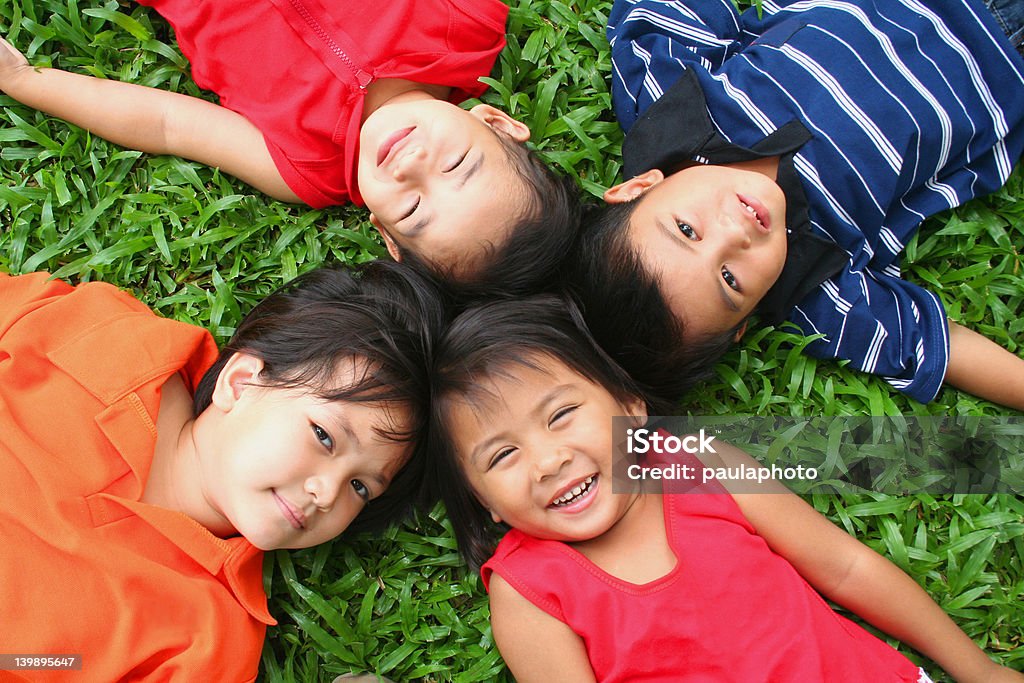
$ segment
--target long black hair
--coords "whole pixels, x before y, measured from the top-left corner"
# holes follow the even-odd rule
[[[371,501],[353,524],[353,529],[376,528],[395,517],[420,496],[423,466],[421,435],[428,421],[429,385],[427,370],[433,346],[445,323],[445,310],[438,291],[429,280],[403,265],[379,260],[348,269],[339,266],[315,269],[280,288],[252,309],[196,387],[193,412],[197,416],[210,405],[217,378],[232,354],[243,351],[264,361],[259,380],[268,387],[307,388],[324,400],[374,403],[402,408],[409,417],[400,424],[393,419],[380,433],[384,438],[413,446],[412,456],[383,495]],[[344,387],[335,384],[339,362],[355,358],[366,371]]]
[[[438,345],[431,375],[433,398],[430,422],[430,465],[427,476],[431,491],[444,501],[461,553],[471,566],[479,566],[488,558],[500,531],[476,497],[460,466],[454,447],[450,418],[454,402],[470,400],[485,391],[486,379],[511,376],[516,365],[537,369],[543,355],[555,358],[582,376],[602,386],[621,403],[644,397],[629,376],[597,346],[587,329],[575,303],[565,295],[548,294],[523,299],[490,302],[467,309],[455,319]]]

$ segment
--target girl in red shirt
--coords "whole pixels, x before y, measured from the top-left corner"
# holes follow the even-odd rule
[[[613,477],[613,416],[626,416],[636,428],[647,420],[647,407],[636,384],[596,347],[573,304],[554,296],[483,305],[459,316],[439,344],[433,372],[432,437],[437,439],[433,474],[447,506],[462,552],[477,565],[492,552],[493,521],[511,527],[481,570],[490,595],[494,639],[516,679],[520,681],[800,681],[929,681],[926,674],[893,648],[830,609],[818,592],[932,658],[958,681],[1024,681],[1024,676],[994,664],[909,576],[835,526],[778,483],[731,482],[702,477],[706,469],[760,466],[742,451],[715,441],[715,451],[679,459],[695,476],[689,490],[651,493]]]

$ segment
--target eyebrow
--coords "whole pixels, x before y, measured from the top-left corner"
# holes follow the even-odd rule
[[[456,183],[455,188],[457,190],[461,190],[465,185],[482,167],[484,159],[483,153],[480,153],[464,173],[461,174]]]
[[[657,219],[659,227],[665,232],[667,236],[672,242],[684,247],[694,253],[695,249],[688,239],[681,237],[674,222],[667,223],[660,219]]]
[[[346,436],[350,443],[351,443],[355,446],[357,450],[362,448],[362,444],[358,436],[353,429],[349,421],[341,416],[332,416],[332,420],[335,426],[341,430]]]
[[[718,279],[719,285],[719,292],[724,303],[728,308],[734,312],[739,312],[740,310],[739,306],[734,302],[726,290],[726,286],[721,278]]]

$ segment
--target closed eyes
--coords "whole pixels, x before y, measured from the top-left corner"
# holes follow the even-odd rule
[[[401,221],[411,217],[416,210],[419,206],[421,201],[421,197],[417,197],[415,202],[408,211],[401,216],[398,220]]]
[[[453,171],[462,165],[468,155],[468,149],[467,152],[463,153],[453,164],[443,170],[444,173],[448,173]]]

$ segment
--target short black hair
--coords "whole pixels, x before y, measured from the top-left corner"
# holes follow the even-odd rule
[[[450,264],[442,268],[407,250],[401,250],[402,261],[422,272],[428,273],[442,282],[453,299],[464,304],[506,296],[524,296],[556,289],[560,280],[561,268],[567,254],[572,251],[580,225],[581,203],[579,187],[573,179],[548,167],[534,150],[498,131],[497,136],[509,162],[528,190],[525,204],[511,223],[507,237],[501,244],[492,244],[470,265],[468,275],[463,264]],[[495,192],[503,192],[505,188],[495,188]]]
[[[578,298],[586,321],[594,337],[607,353],[631,375],[652,402],[665,406],[677,405],[694,386],[711,375],[715,364],[732,344],[743,323],[726,332],[694,339],[686,337],[685,323],[674,314],[661,292],[657,276],[648,271],[628,239],[628,226],[639,200],[623,203],[588,206],[570,268],[571,287]]]
[[[420,437],[428,422],[429,390],[428,366],[433,345],[443,329],[446,313],[438,290],[429,279],[398,263],[377,260],[348,269],[338,266],[314,269],[278,289],[250,311],[198,384],[194,397],[194,415],[199,416],[211,403],[214,386],[224,366],[235,352],[249,353],[264,361],[260,379],[267,386],[309,388],[324,400],[400,405],[409,412],[408,424],[392,424],[380,433],[386,439],[414,445],[410,460],[395,477],[385,493],[371,501],[350,527],[356,530],[380,527],[401,514],[422,497],[423,441]],[[339,362],[353,358],[365,359],[367,371],[346,387],[333,384]]]
[[[582,376],[602,386],[621,402],[644,398],[627,373],[600,349],[587,330],[578,306],[566,295],[545,294],[522,299],[490,302],[468,308],[455,319],[438,345],[431,376],[433,398],[430,423],[430,465],[427,477],[431,490],[444,501],[461,553],[471,566],[478,567],[490,556],[500,530],[477,499],[462,470],[453,443],[450,415],[453,401],[474,397],[488,390],[482,386],[487,378],[508,377],[514,366],[537,368],[537,356],[551,356]]]

